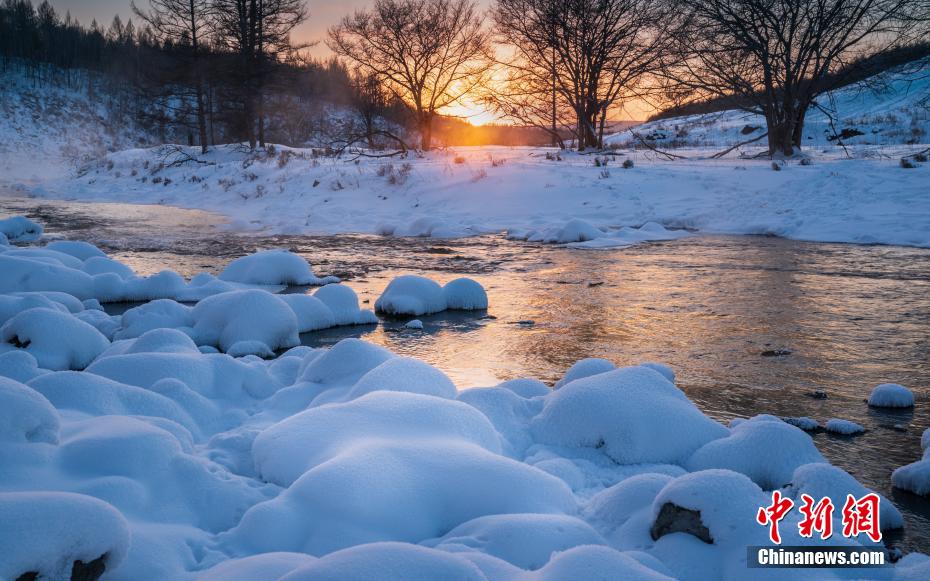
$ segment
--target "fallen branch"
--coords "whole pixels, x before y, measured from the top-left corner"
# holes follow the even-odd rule
[[[720,159],[734,150],[738,148],[758,141],[766,137],[768,133],[767,132],[749,140],[738,143],[727,149],[714,154],[709,157],[709,159]]]
[[[664,156],[667,160],[684,159],[688,159],[687,157],[667,152],[659,149],[654,145],[649,143],[639,134],[631,129],[630,132],[642,145],[659,155]]]
[[[166,145],[163,150],[162,163],[165,167],[178,167],[187,163],[195,163],[203,165],[216,165],[213,162],[202,160],[184,151],[180,146],[174,145]],[[171,156],[175,156],[175,159],[168,161]]]

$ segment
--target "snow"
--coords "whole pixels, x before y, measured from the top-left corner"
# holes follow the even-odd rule
[[[923,451],[922,459],[896,469],[892,474],[891,480],[893,485],[897,488],[903,489],[924,496],[930,496],[930,427],[922,433],[921,444]]]
[[[425,327],[422,321],[418,319],[414,319],[404,324],[405,328],[416,330],[421,330]]]
[[[483,287],[477,282],[471,279],[462,277],[452,280],[445,284],[442,289],[442,294],[446,304],[446,308],[452,310],[480,310],[488,308],[488,297]]]
[[[372,324],[378,321],[373,311],[360,309],[357,295],[350,287],[340,284],[328,284],[314,291],[313,296],[323,302],[331,311],[336,325],[353,325]]]
[[[865,428],[861,425],[851,421],[837,418],[832,418],[826,422],[824,427],[826,431],[843,435],[851,435],[860,434],[865,432]]]
[[[375,311],[393,315],[409,315],[418,316],[440,312],[447,308],[442,289],[439,284],[427,278],[414,275],[403,275],[395,278],[390,282],[381,295],[375,302]]]
[[[68,313],[49,308],[39,307],[23,311],[6,321],[0,329],[0,350],[13,349],[22,349],[34,356],[41,367],[52,370],[83,369],[88,365],[110,345],[108,339],[91,325]]]
[[[47,399],[32,389],[12,379],[0,377],[0,442],[41,442],[57,444],[59,435],[59,416],[57,411]]]
[[[218,278],[224,281],[252,284],[267,285],[318,285],[339,281],[334,277],[318,278],[313,272],[309,263],[303,258],[286,250],[263,250],[262,251],[235,259],[221,272]]]
[[[361,442],[398,441],[424,441],[439,442],[450,440],[469,443],[495,453],[500,453],[499,438],[491,423],[479,412],[463,403],[416,394],[389,392],[375,392],[347,403],[312,408],[290,417],[266,429],[257,436],[252,448],[255,465],[262,478],[283,486],[289,486],[309,470],[349,452]],[[307,442],[315,442],[312,448],[307,447]]]
[[[767,544],[766,530],[754,518],[774,487],[791,497],[863,495],[867,490],[853,476],[825,462],[808,434],[774,416],[759,416],[725,427],[702,413],[676,385],[670,367],[654,362],[619,368],[605,359],[585,359],[571,366],[553,390],[535,378],[512,379],[491,387],[459,391],[443,370],[353,337],[322,349],[300,346],[298,334],[312,328],[372,321],[373,312],[359,309],[357,294],[343,284],[327,284],[311,294],[280,295],[211,277],[188,282],[168,274],[143,284],[91,245],[65,243],[0,251],[2,260],[25,263],[37,277],[0,277],[0,299],[0,527],[0,577],[13,579],[31,570],[49,578],[68,578],[72,563],[106,556],[108,578],[234,579],[470,578],[491,580],[745,578],[746,546]],[[476,281],[436,284],[418,277],[394,297],[424,304],[437,297],[441,307],[480,308],[486,295]],[[697,512],[714,543],[708,545],[691,531],[657,526],[656,520],[666,503]],[[112,317],[99,309],[103,283],[116,294],[135,289],[158,297]],[[893,485],[922,494],[930,494],[930,459],[896,470]],[[900,528],[904,521],[889,499],[882,498],[882,529]],[[908,556],[892,572],[920,579],[924,561]],[[810,544],[796,535],[794,516],[782,523],[786,544]],[[177,301],[185,292],[211,288],[193,307]],[[68,284],[79,292],[84,276],[91,282],[84,297],[65,292]],[[834,536],[830,543],[861,543]]]
[[[16,579],[24,573],[35,572],[40,578],[55,579],[69,579],[75,560],[87,564],[105,555],[106,570],[116,569],[125,557],[130,543],[130,532],[124,517],[110,505],[90,496],[60,492],[2,492],[0,496],[0,542],[4,555],[0,563],[0,578]]]
[[[867,489],[842,469],[823,463],[813,463],[800,466],[796,469],[787,488],[787,494],[794,498],[797,504],[801,504],[801,494],[807,494],[817,501],[824,497],[829,497],[835,507],[841,508],[849,495],[859,498],[873,491]],[[902,515],[888,499],[880,495],[880,527],[883,531],[903,528],[905,523]],[[842,518],[841,510],[834,510],[835,530],[842,530],[840,523]]]
[[[0,219],[0,232],[6,241],[15,243],[24,242],[32,242],[39,239],[42,235],[44,227],[22,216],[15,216],[10,218]]]
[[[521,514],[483,516],[461,524],[438,539],[425,541],[423,545],[457,553],[475,551],[496,557],[524,570],[537,570],[546,565],[553,554],[581,545],[606,545],[606,541],[588,524],[577,518],[564,515]]]
[[[728,469],[745,475],[763,489],[771,490],[788,484],[796,468],[805,464],[826,461],[817,449],[809,435],[798,428],[771,416],[755,416],[731,428],[728,436],[709,442],[695,452],[688,460],[686,466],[691,471],[711,469]]]
[[[559,381],[554,385],[554,389],[558,389],[567,384],[575,380],[611,371],[617,368],[613,363],[605,359],[599,358],[588,358],[577,361],[570,367]]]
[[[657,371],[642,367],[630,367],[591,376],[568,383],[547,397],[544,408],[532,423],[532,431],[537,441],[558,446],[601,448],[611,459],[620,464],[682,462],[701,446],[726,435],[726,428],[703,415],[682,392]]]
[[[209,297],[196,304],[191,313],[194,323],[194,332],[200,343],[214,346],[225,352],[234,351],[236,355],[255,354],[261,356],[271,356],[274,350],[290,348],[299,344],[297,315],[284,300],[268,292],[254,289],[223,293]]]
[[[868,399],[868,405],[874,407],[897,408],[912,408],[914,405],[914,397],[912,392],[907,388],[901,385],[892,383],[881,384],[874,388]]]

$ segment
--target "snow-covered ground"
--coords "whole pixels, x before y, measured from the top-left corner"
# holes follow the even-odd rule
[[[746,139],[762,129],[743,134],[747,126],[762,127],[762,122],[735,111],[653,122],[637,128],[639,133],[656,137],[658,146],[685,145],[674,152],[689,158],[670,161],[650,151],[626,147],[637,143],[627,132],[611,137],[616,154],[584,155],[528,148],[480,147],[393,158],[329,157],[320,150],[276,147],[253,153],[238,145],[220,146],[202,157],[196,148],[170,146],[112,151],[143,139],[127,127],[113,128],[109,109],[82,90],[33,85],[19,76],[3,92],[4,121],[0,125],[0,192],[69,199],[164,204],[215,211],[233,218],[229,227],[275,233],[332,233],[351,232],[443,237],[507,231],[512,237],[607,248],[683,235],[665,228],[711,233],[769,234],[805,240],[894,244],[930,247],[930,168],[918,162],[915,169],[900,168],[899,158],[928,147],[930,64],[927,71],[915,72],[913,66],[882,76],[879,90],[849,87],[821,102],[837,110],[837,131],[854,128],[861,136],[844,139],[846,150],[825,137],[833,130],[820,110],[810,113],[807,130],[809,166],[794,160],[779,163],[777,172],[768,160],[740,158],[760,151],[757,143],[722,159],[709,159],[713,151]]]
[[[187,287],[161,284],[169,275],[142,278],[89,244],[57,241],[48,246],[0,246],[0,260],[17,268],[0,292],[0,579],[32,573],[41,578],[68,579],[73,570],[105,566],[106,579],[463,579],[490,580],[811,578],[805,569],[747,570],[747,546],[768,545],[768,527],[757,525],[756,514],[776,489],[800,504],[802,495],[831,498],[836,506],[868,492],[854,477],[826,462],[809,435],[778,417],[762,415],[724,425],[704,415],[676,385],[674,370],[654,362],[619,369],[602,358],[580,361],[553,388],[529,377],[460,392],[441,370],[354,338],[324,349],[291,346],[298,331],[317,324],[371,323],[349,288],[333,282],[296,301],[268,291],[289,283],[324,283],[300,258],[285,252],[265,252],[238,259],[202,288],[210,294],[191,308],[168,299]],[[379,303],[398,311],[493,307],[478,284],[463,278],[442,287],[420,278],[403,278],[388,285]],[[911,553],[889,568],[817,570],[819,578],[927,579],[930,557]],[[879,546],[865,537],[804,538],[798,532],[798,509],[780,522],[784,545]],[[159,298],[114,317],[102,312],[99,302],[120,289],[141,289]],[[20,220],[0,224],[13,243],[34,238],[39,229]],[[880,526],[886,532],[905,526],[899,510],[882,498]],[[913,490],[923,490],[927,472],[912,470],[903,481]],[[842,530],[839,509],[833,527]]]

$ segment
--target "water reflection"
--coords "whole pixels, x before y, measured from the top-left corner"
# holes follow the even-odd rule
[[[930,552],[930,501],[890,489],[890,471],[920,457],[919,435],[928,425],[930,389],[930,251],[911,248],[814,244],[764,237],[698,237],[619,250],[587,252],[509,242],[495,236],[450,241],[391,239],[369,236],[314,237],[241,235],[224,230],[223,221],[208,215],[153,207],[154,216],[136,206],[56,203],[0,201],[0,206],[46,221],[51,235],[92,241],[145,275],[168,267],[190,276],[201,271],[216,272],[232,258],[266,247],[286,247],[307,256],[318,273],[341,275],[370,307],[391,278],[406,273],[424,274],[442,283],[465,274],[483,283],[490,297],[489,314],[447,313],[423,317],[424,331],[403,328],[403,320],[387,320],[378,325],[332,329],[302,336],[306,345],[327,345],[346,337],[362,337],[404,355],[415,356],[443,369],[462,389],[519,377],[536,377],[553,383],[577,358],[605,357],[621,365],[653,360],[668,363],[678,372],[678,383],[703,411],[720,420],[760,413],[812,417],[823,423],[834,416],[863,424],[869,431],[853,438],[814,434],[818,447],[834,463],[897,502],[909,524],[900,546]],[[872,387],[883,382],[900,382],[914,390],[918,404],[913,412],[888,412],[868,408],[864,401]],[[827,392],[826,400],[808,397],[814,389]],[[771,351],[788,352],[779,356],[762,356]]]

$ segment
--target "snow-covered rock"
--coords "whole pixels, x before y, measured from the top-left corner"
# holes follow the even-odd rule
[[[930,427],[922,433],[921,442],[921,446],[923,450],[923,454],[922,459],[907,465],[895,469],[892,475],[892,483],[895,487],[912,492],[919,495],[930,496]]]
[[[377,323],[377,318],[373,312],[367,309],[360,309],[357,294],[349,287],[343,284],[326,284],[314,292],[313,296],[325,304],[332,312],[336,325],[356,325]]]
[[[4,219],[0,219],[0,234],[4,235],[6,240],[13,243],[22,242],[32,242],[37,240],[43,235],[43,227],[35,222],[22,216],[15,216]]]
[[[44,579],[61,579],[82,578],[74,573],[101,558],[107,572],[117,568],[128,552],[130,541],[130,530],[125,518],[109,504],[90,496],[60,492],[0,492],[0,544],[3,548],[3,557],[0,561],[0,578],[13,580],[30,573]]]
[[[794,499],[797,504],[801,504],[801,495],[806,494],[818,501],[824,497],[829,497],[836,508],[833,515],[837,523],[834,528],[841,531],[842,510],[837,510],[844,505],[848,495],[859,498],[873,491],[867,489],[848,473],[837,467],[824,463],[813,463],[800,466],[795,470],[785,492]],[[880,495],[880,530],[900,529],[904,527],[904,517],[889,500]]]
[[[761,415],[740,423],[730,430],[730,435],[707,443],[692,455],[685,465],[691,471],[714,469],[728,469],[745,475],[762,488],[768,491],[788,484],[796,468],[807,463],[827,462],[817,449],[809,435],[800,429],[772,416]]]
[[[393,315],[409,315],[418,316],[440,312],[447,308],[442,289],[437,283],[424,277],[413,275],[404,275],[395,278],[389,283],[382,294],[375,302],[375,311]]]
[[[442,295],[445,301],[447,309],[456,310],[479,310],[488,308],[488,298],[484,289],[480,283],[468,278],[457,278],[445,284],[442,289]]]
[[[588,358],[577,361],[570,367],[559,381],[554,385],[554,389],[558,389],[566,384],[575,380],[611,371],[617,368],[613,363],[605,359],[599,358]]]
[[[910,408],[914,406],[914,397],[912,392],[907,388],[899,384],[888,383],[881,384],[874,388],[868,399],[868,405],[874,407],[897,408]]]
[[[277,249],[262,251],[235,259],[220,273],[219,278],[224,281],[261,285],[317,285],[339,281],[334,277],[319,278],[314,274],[309,263],[302,257],[286,250]]]
[[[25,350],[35,357],[40,367],[52,370],[84,369],[110,345],[108,339],[94,327],[70,314],[59,310],[39,307],[26,310],[9,319],[0,329],[0,339],[10,348],[17,348]]]
[[[828,432],[844,435],[853,435],[865,432],[865,428],[859,424],[848,420],[833,418],[826,422],[824,429]]]
[[[300,341],[298,335],[298,319],[293,309],[281,298],[265,291],[252,289],[223,293],[209,297],[196,304],[191,313],[194,323],[194,333],[199,343],[215,346],[225,352],[234,351],[237,356],[253,353],[260,356],[270,356],[274,350],[296,346]]]
[[[0,377],[0,443],[13,442],[41,442],[57,444],[59,436],[59,413],[46,398],[35,390],[12,379]]]

